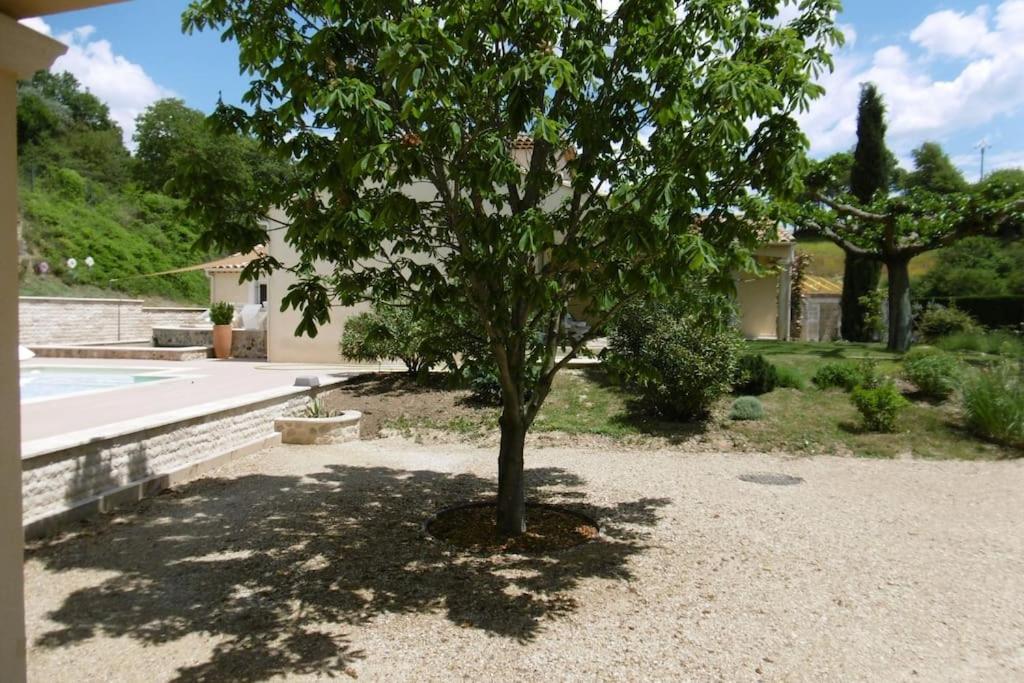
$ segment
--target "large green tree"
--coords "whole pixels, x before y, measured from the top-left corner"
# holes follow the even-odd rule
[[[110,118],[108,107],[95,96],[84,89],[74,76],[67,72],[56,74],[41,70],[30,79],[18,83],[17,132],[20,165],[31,176],[50,167],[70,168],[86,177],[109,186],[117,186],[127,179],[132,160],[123,144],[121,128]]]
[[[471,311],[497,365],[502,393],[497,501],[499,531],[515,535],[525,530],[524,439],[557,374],[628,300],[664,295],[696,272],[728,272],[735,265],[748,265],[770,207],[766,197],[797,191],[806,141],[793,117],[822,91],[812,79],[830,63],[829,48],[842,38],[833,25],[838,0],[803,0],[800,16],[780,26],[777,0],[623,1],[611,16],[592,0],[408,0],[332,2],[305,0],[194,0],[184,18],[186,30],[216,28],[239,45],[241,68],[253,77],[245,99],[248,109],[223,107],[216,116],[221,123],[254,134],[265,148],[296,159],[295,179],[227,212],[211,200],[229,193],[198,167],[188,173],[209,199],[196,205],[217,228],[213,238],[240,249],[264,241],[267,229],[281,228],[302,257],[298,263],[280,263],[268,255],[249,272],[286,267],[299,277],[283,302],[303,310],[299,333],[313,334],[328,319],[330,302],[409,300],[415,306],[460,306]],[[570,301],[588,301],[595,327],[582,338],[569,338],[562,326]],[[284,216],[268,224],[259,212],[269,200],[281,207]],[[318,260],[334,265],[326,277],[313,268]]]
[[[940,194],[948,194],[967,191],[969,185],[962,175],[939,144],[935,142],[926,142],[912,152],[915,169],[904,178],[903,186],[908,189],[921,188]]]
[[[162,191],[174,175],[173,166],[175,156],[187,151],[189,145],[195,144],[202,128],[206,125],[206,117],[201,111],[188,107],[182,99],[166,98],[152,103],[136,120],[136,128],[133,138],[136,145],[135,155],[136,159],[135,174],[141,184],[153,191]]]
[[[890,160],[892,156],[885,144],[886,125],[884,119],[885,107],[876,85],[869,83],[862,86],[858,108],[857,137],[850,174],[849,192],[862,203],[870,203],[878,193],[888,194],[892,178]],[[862,301],[877,288],[882,266],[878,261],[844,247],[845,258],[841,310],[841,329],[843,338],[852,341],[872,341],[873,328],[868,323],[868,313]]]
[[[888,281],[888,308],[889,316],[888,349],[903,352],[909,347],[912,335],[912,321],[909,261],[922,253],[951,245],[966,236],[998,233],[1002,228],[1024,217],[1024,194],[1019,193],[1008,196],[1000,192],[1003,186],[981,187],[962,193],[938,193],[919,187],[902,193],[879,197],[864,205],[851,195],[840,197],[829,196],[817,188],[830,185],[819,167],[818,176],[809,178],[809,188],[815,203],[804,205],[797,221],[802,227],[827,237],[846,251],[886,266]]]

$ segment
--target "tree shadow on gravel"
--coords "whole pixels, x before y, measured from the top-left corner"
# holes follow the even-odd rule
[[[86,525],[83,532],[35,543],[26,553],[51,571],[94,570],[117,574],[71,593],[48,617],[62,626],[34,637],[35,648],[57,648],[96,637],[125,637],[156,645],[196,634],[217,642],[208,661],[178,669],[177,681],[219,680],[257,681],[288,674],[331,676],[353,672],[349,665],[368,655],[348,639],[348,630],[383,614],[442,613],[454,624],[520,642],[536,639],[546,621],[572,612],[578,606],[573,591],[586,578],[628,579],[628,558],[645,549],[646,528],[657,524],[657,510],[669,500],[645,499],[605,506],[586,504],[580,477],[557,468],[529,470],[528,482],[535,501],[565,504],[596,519],[602,527],[603,540],[557,554],[530,556],[478,556],[459,552],[425,536],[420,525],[432,512],[456,503],[491,496],[494,481],[465,474],[332,465],[308,477],[253,474],[232,479],[205,478],[137,505],[125,514]]]

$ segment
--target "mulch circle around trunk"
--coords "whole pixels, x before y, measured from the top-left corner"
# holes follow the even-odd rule
[[[600,532],[596,522],[583,514],[551,505],[535,503],[527,503],[527,531],[522,535],[511,537],[499,536],[496,523],[496,506],[494,502],[476,502],[455,506],[438,512],[425,522],[424,529],[431,536],[458,548],[475,552],[528,554],[549,553],[570,549],[596,539]]]

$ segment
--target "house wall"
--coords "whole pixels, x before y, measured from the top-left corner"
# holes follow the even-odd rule
[[[50,65],[65,50],[65,46],[17,23],[13,17],[23,16],[11,2],[4,2],[0,7],[0,295],[0,433],[3,437],[0,441],[0,680],[15,683],[25,680],[26,656],[23,585],[23,552],[20,429],[20,403],[18,345],[18,285],[16,97],[16,81]],[[41,3],[33,3],[33,8],[39,13],[46,9]]]
[[[740,326],[742,334],[748,339],[777,339],[778,299],[778,275],[772,275],[760,278],[744,274],[738,276],[736,290],[740,316]]]
[[[740,330],[747,339],[778,339],[780,335],[780,311],[785,311],[788,316],[789,308],[788,301],[789,293],[788,281],[789,273],[788,268],[793,256],[793,246],[789,243],[766,245],[757,251],[757,257],[760,263],[766,267],[779,262],[784,269],[780,272],[771,272],[762,276],[744,273],[736,275],[736,293],[740,316]],[[784,326],[783,336],[788,335],[788,325]],[[779,297],[786,299],[784,303]]]
[[[370,309],[368,303],[352,307],[333,306],[330,312],[330,322],[320,328],[315,338],[295,336],[295,330],[301,320],[301,313],[293,309],[281,312],[280,303],[289,288],[297,279],[290,273],[279,271],[271,275],[268,280],[267,357],[272,362],[307,363],[341,363],[339,345],[345,320],[358,312]],[[269,232],[268,252],[287,266],[294,265],[298,260],[298,253],[284,241],[283,231],[278,230]],[[317,271],[325,275],[331,272],[330,267],[325,263],[317,265]]]
[[[214,272],[209,274],[210,284],[210,302],[224,301],[234,304],[246,304],[255,302],[254,289],[254,284],[250,281],[239,283],[239,272]]]

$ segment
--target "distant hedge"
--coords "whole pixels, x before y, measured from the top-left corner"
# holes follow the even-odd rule
[[[948,307],[952,305],[969,314],[984,326],[991,328],[1010,327],[1024,324],[1024,296],[976,296],[954,297],[934,297],[918,300],[919,305],[936,304]]]

